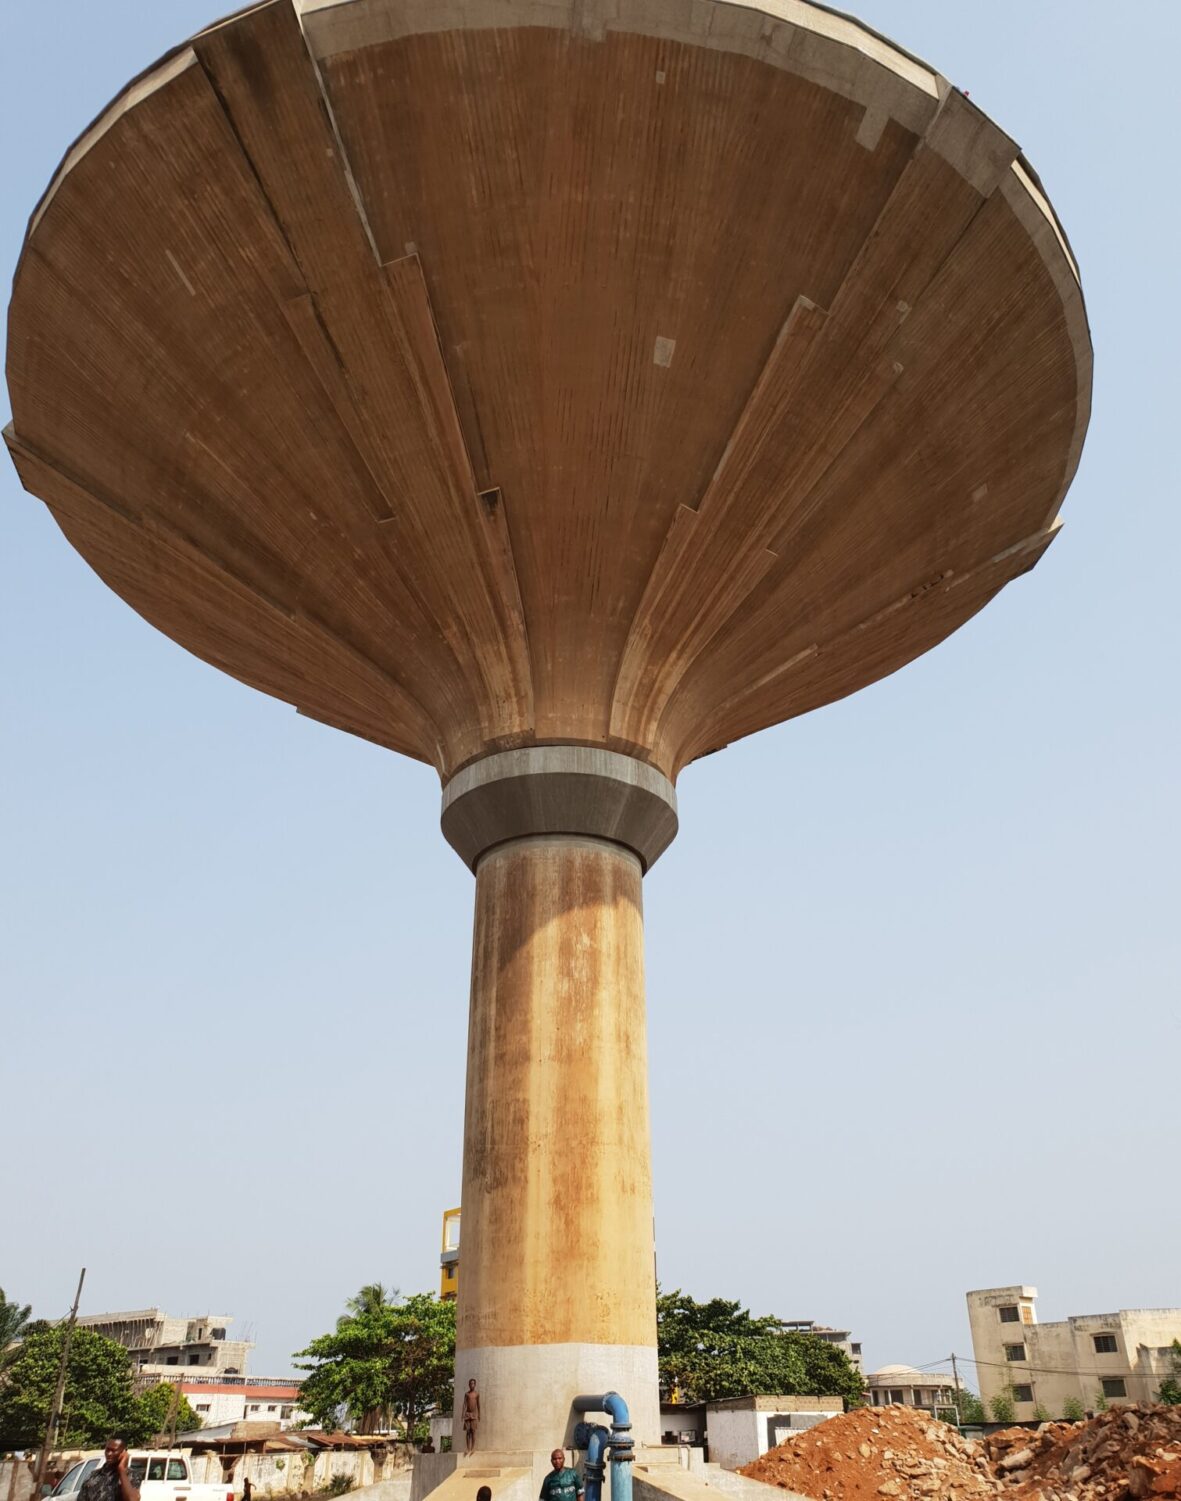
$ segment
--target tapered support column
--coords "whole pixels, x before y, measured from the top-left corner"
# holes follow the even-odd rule
[[[659,1442],[654,1259],[643,959],[642,873],[677,827],[672,788],[647,767],[605,752],[576,752],[605,759],[581,772],[569,772],[570,749],[546,748],[489,759],[512,768],[512,776],[473,780],[444,807],[444,830],[459,847],[455,802],[476,795],[484,806],[467,806],[463,827],[509,819],[487,851],[472,856],[477,875],[465,1123],[456,1374],[456,1448],[463,1443],[457,1403],[471,1376],[478,1380],[482,1410],[479,1449],[546,1451],[569,1440],[574,1420],[570,1401],[584,1391],[620,1390],[630,1405],[637,1439]],[[578,778],[570,784],[503,785],[557,775]],[[556,829],[563,801],[578,829]],[[610,819],[614,837],[585,830]]]

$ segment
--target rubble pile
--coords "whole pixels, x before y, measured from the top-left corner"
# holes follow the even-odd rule
[[[780,1445],[740,1471],[743,1475],[823,1501],[912,1501],[971,1501],[1009,1491],[1009,1487],[993,1478],[989,1463],[980,1446],[961,1438],[954,1428],[908,1406],[858,1409],[823,1422]]]
[[[1004,1478],[1004,1494],[1016,1501],[1164,1501],[1181,1497],[1181,1408],[1160,1406],[1120,1406],[1081,1422],[1044,1423],[1036,1432],[1010,1428],[988,1436],[983,1445],[993,1473]]]
[[[1047,1422],[1035,1430],[1011,1427],[992,1434],[979,1444],[961,1438],[956,1430],[910,1407],[863,1408],[829,1420],[796,1436],[740,1471],[742,1475],[822,1501],[1035,1501],[1181,1501],[1181,1407],[1125,1405],[1079,1422]]]

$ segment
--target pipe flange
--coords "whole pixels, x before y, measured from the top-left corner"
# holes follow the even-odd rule
[[[617,842],[636,854],[645,872],[674,839],[678,826],[676,794],[672,783],[656,769],[627,755],[593,747],[558,745],[521,748],[488,756],[463,768],[444,786],[441,822],[445,838],[474,872],[481,856],[496,845],[534,835],[583,835]]]

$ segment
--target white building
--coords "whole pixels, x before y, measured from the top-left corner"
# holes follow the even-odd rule
[[[662,1442],[707,1447],[709,1461],[731,1470],[750,1463],[796,1434],[844,1411],[840,1396],[805,1396],[772,1395],[739,1397],[692,1404],[661,1402]]]
[[[1037,1289],[1024,1284],[969,1292],[966,1296],[980,1392],[986,1405],[1000,1395],[1010,1394],[1017,1419],[1032,1419],[1039,1410],[1053,1418],[1063,1417],[1067,1403],[1089,1410],[1108,1404],[1153,1401],[1163,1380],[1172,1373],[1173,1340],[1181,1338],[1181,1308],[1141,1309],[1072,1317],[1056,1322],[1038,1323],[1036,1311]]]
[[[905,1405],[926,1410],[933,1415],[942,1415],[954,1409],[955,1382],[949,1374],[938,1372],[922,1372],[905,1365],[888,1365],[866,1376],[871,1406]]]
[[[309,1415],[299,1408],[299,1383],[291,1378],[231,1377],[186,1377],[179,1379],[180,1390],[206,1429],[244,1421],[277,1422],[283,1428],[292,1427],[309,1420]]]

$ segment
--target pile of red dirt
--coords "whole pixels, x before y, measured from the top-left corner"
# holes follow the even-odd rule
[[[822,1422],[782,1444],[739,1472],[746,1476],[823,1501],[911,1501],[966,1501],[993,1496],[1010,1488],[996,1479],[981,1446],[961,1438],[956,1430],[909,1406],[858,1409]]]
[[[990,1435],[983,1444],[993,1474],[1005,1477],[1004,1492],[1015,1501],[1163,1501],[1181,1498],[1181,1407],[1122,1405],[1080,1423],[1047,1423],[1035,1432],[1012,1428]]]

